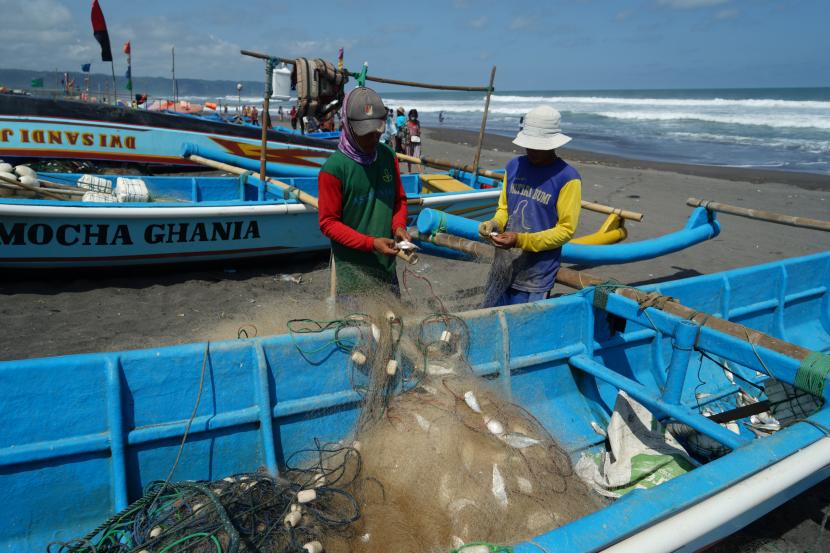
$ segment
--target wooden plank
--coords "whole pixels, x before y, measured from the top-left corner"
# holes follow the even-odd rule
[[[730,214],[747,218],[791,226],[826,231],[830,231],[830,221],[809,218],[797,216],[793,216],[772,212],[730,205],[707,200],[698,199],[693,197],[687,199],[687,205],[695,207],[701,206],[709,210]]]

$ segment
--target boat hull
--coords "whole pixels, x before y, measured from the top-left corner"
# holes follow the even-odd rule
[[[254,179],[243,185],[235,178],[183,177],[146,177],[152,188],[184,203],[161,203],[109,204],[37,200],[5,200],[0,203],[0,267],[26,269],[100,267],[216,261],[290,254],[327,249],[330,241],[320,233],[317,212],[295,200],[285,200],[282,192],[271,184],[264,188]],[[440,194],[410,194],[409,216],[413,221],[423,207],[436,206],[467,216],[485,218],[496,208],[498,190],[474,190],[469,192]],[[290,183],[316,194],[316,178],[285,179]],[[414,190],[418,185],[416,176],[405,176],[408,187]],[[212,200],[236,192],[237,200]]]
[[[118,107],[69,101],[0,95],[0,158],[50,160],[59,159],[169,166],[195,166],[192,162],[181,157],[183,145],[188,143],[247,158],[259,159],[261,150],[261,129],[253,127]],[[269,130],[267,157],[281,176],[314,176],[336,146],[330,141]]]
[[[305,351],[319,351],[320,359],[305,359],[289,336],[282,336],[0,363],[0,484],[5,500],[0,505],[0,549],[11,552],[43,550],[49,541],[77,538],[140,496],[148,482],[165,478],[178,453],[183,434],[190,432],[177,466],[176,479],[215,479],[262,466],[276,473],[288,455],[317,438],[324,442],[346,438],[357,419],[361,395],[352,389],[347,367],[349,352],[324,348],[332,333],[297,338]],[[469,362],[477,374],[487,377],[552,432],[573,457],[603,448],[604,439],[593,428],[607,424],[619,385],[655,404],[668,405],[661,397],[674,333],[688,323],[653,308],[644,313],[636,303],[612,293],[601,311],[594,306],[593,291],[535,303],[461,314],[470,331]],[[830,425],[830,409],[823,408],[809,418],[814,424],[798,422],[767,438],[755,439],[741,432],[731,453],[653,488],[634,491],[608,507],[517,546],[515,551],[598,551],[612,546],[627,552],[626,544],[656,526],[701,506],[712,510],[706,524],[679,522],[668,533],[676,542],[651,542],[651,550],[694,550],[734,531],[827,476],[827,439],[821,428]],[[757,384],[765,362],[777,377],[791,382],[798,361],[707,329],[698,336],[680,406],[673,407],[677,418],[700,421],[697,404],[714,405],[736,390],[719,365],[699,356],[699,350],[725,360]],[[828,333],[829,253],[778,263],[778,270],[790,278],[779,291],[760,279],[743,296],[731,295],[725,306],[733,312],[746,304],[765,303],[783,311],[786,325],[806,316]],[[767,493],[753,493],[751,501],[725,501],[742,490],[739,484],[786,469],[787,479],[770,483]],[[671,289],[701,300],[702,282],[678,282]],[[747,277],[750,270],[718,275],[726,288]],[[817,287],[824,290],[787,303],[779,300]],[[612,331],[607,314],[625,322],[624,330]],[[198,393],[201,400],[191,424],[187,423]],[[210,371],[200,391],[202,366]],[[714,280],[705,285],[712,292]]]

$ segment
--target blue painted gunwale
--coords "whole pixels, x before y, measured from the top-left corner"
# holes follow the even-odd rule
[[[0,486],[6,500],[1,505],[0,551],[40,551],[48,541],[78,536],[139,496],[143,486],[169,472],[195,399],[207,344],[191,344],[164,348],[0,362]],[[528,305],[463,313],[471,332],[470,361],[477,373],[488,377],[550,429],[574,457],[597,450],[602,442],[589,423],[607,424],[619,384],[659,410],[669,410],[717,435],[721,427],[694,414],[697,378],[687,378],[679,404],[669,404],[661,397],[667,369],[674,363],[672,342],[687,322],[651,308],[643,312],[630,300],[611,294],[606,311],[627,321],[624,332],[611,333],[604,312],[592,307],[594,290]],[[311,364],[300,357],[288,335],[210,343],[204,394],[176,475],[176,479],[213,479],[261,465],[275,471],[289,453],[308,444],[312,437],[333,441],[346,436],[357,417],[358,395],[350,388],[344,352],[327,352]],[[596,551],[702,500],[824,437],[816,427],[801,422],[764,439],[752,439],[746,430],[733,437],[737,450],[655,489],[635,491],[602,510],[533,540],[552,551]],[[783,312],[784,327],[798,343],[804,317],[812,321],[812,334],[828,337],[830,251],[812,256],[660,285],[674,294],[705,304],[718,285],[732,292],[718,296],[726,312],[738,315],[745,325],[767,327],[770,310]],[[760,383],[761,360],[779,379],[791,383],[799,362],[704,328],[700,333],[697,347],[745,369],[744,375]],[[704,404],[729,409],[728,396],[737,390],[720,368],[694,352],[687,371],[699,374],[709,398]],[[700,547],[732,532],[828,475],[825,469],[747,513],[740,513],[689,547]],[[774,286],[750,276],[757,270],[761,276],[773,271],[788,275]],[[311,350],[332,336],[298,336],[297,343]],[[830,422],[827,407],[810,418],[826,427]],[[518,545],[519,553],[538,551],[535,545]]]

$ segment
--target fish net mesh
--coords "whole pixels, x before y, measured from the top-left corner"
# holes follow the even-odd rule
[[[435,294],[419,308],[389,295],[361,298],[362,313],[345,314],[332,321],[297,319],[288,324],[292,335],[331,331],[327,352],[333,347],[347,353],[344,364],[352,387],[363,399],[352,433],[337,443],[321,443],[309,435],[309,446],[289,456],[277,474],[268,474],[264,469],[209,482],[155,482],[146,489],[143,497],[80,539],[50,544],[49,553],[165,553],[175,551],[200,552],[387,552],[510,551],[505,545],[527,540],[590,513],[605,503],[575,475],[568,453],[531,413],[508,399],[496,382],[476,375],[468,361],[470,332],[464,320],[446,312]],[[430,288],[427,279],[411,273],[405,291],[415,282]],[[323,349],[301,350],[307,358],[327,354]]]

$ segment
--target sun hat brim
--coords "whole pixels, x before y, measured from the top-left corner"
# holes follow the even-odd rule
[[[558,133],[546,136],[530,135],[521,130],[513,141],[513,144],[525,148],[536,150],[552,150],[563,146],[572,140],[572,138],[562,133]]]

